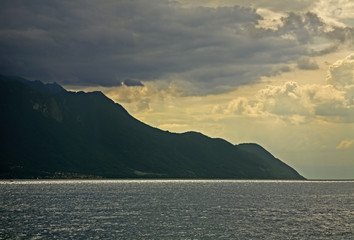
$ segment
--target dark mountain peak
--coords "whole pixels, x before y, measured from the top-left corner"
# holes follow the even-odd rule
[[[41,92],[43,94],[55,94],[67,92],[63,87],[55,82],[53,83],[44,83],[38,80],[31,81],[21,77],[11,76],[0,75],[0,81],[6,82],[9,84],[23,84],[33,89],[34,90]]]
[[[81,91],[77,92],[70,92],[70,93],[79,97],[80,97],[81,101],[84,101],[83,104],[91,104],[91,108],[92,107],[102,108],[103,110],[107,110],[107,106],[108,107],[112,109],[108,111],[115,111],[120,110],[118,111],[123,112],[126,114],[130,116],[128,112],[119,104],[115,102],[111,99],[109,98],[100,91],[96,91],[88,92]]]
[[[100,102],[102,101],[107,102],[112,102],[110,103],[114,102],[106,96],[100,91],[85,92],[79,91],[81,92],[75,92],[75,94],[81,97],[88,98],[92,100],[93,100]]]
[[[99,96],[107,97],[100,91],[93,91],[89,93]]]
[[[226,178],[269,179],[304,179],[297,172],[273,156],[259,145],[255,144],[242,144],[235,146],[221,138],[211,138],[198,132],[188,132],[180,134],[172,133],[149,126],[132,117],[122,106],[114,102],[99,91],[91,92],[69,92],[56,83],[46,84],[39,81],[29,81],[22,78],[0,76],[0,108],[1,114],[0,123],[2,130],[0,137],[0,178],[21,178],[91,176],[113,178]]]
[[[254,151],[258,151],[270,153],[268,151],[263,148],[263,147],[256,143],[242,143],[237,145],[236,146],[236,147],[241,148],[246,151],[250,151],[250,152]]]
[[[0,80],[3,81],[15,81],[25,83],[30,81],[26,79],[21,77],[15,76],[9,76],[0,74]]]
[[[100,91],[96,91],[86,92],[82,91],[79,91],[75,92],[70,92],[76,95],[81,97],[83,96],[97,98],[106,99],[110,99],[108,100],[113,101],[106,96]]]
[[[193,131],[186,131],[188,132],[181,133],[181,135],[189,137],[196,137],[209,138],[209,137],[199,132]]]
[[[29,80],[29,85],[35,88],[39,91],[45,94],[57,94],[64,93],[68,92],[65,89],[55,82],[53,83],[42,83],[41,81],[37,80],[32,82],[30,81]]]
[[[97,96],[107,98],[101,91],[92,91],[90,92],[84,92],[84,94],[95,96]]]
[[[263,158],[267,157],[268,158],[274,158],[274,156],[269,152],[268,151],[258,144],[254,143],[242,143],[235,146],[242,151],[248,152]]]
[[[222,144],[226,146],[226,145],[233,146],[232,144],[224,139],[220,138],[212,138],[203,134],[199,132],[193,131],[187,131],[189,132],[181,133],[181,134],[183,137],[188,138],[195,141],[204,142],[202,141],[212,142],[216,144]]]
[[[46,85],[48,89],[51,89],[49,90],[53,93],[59,93],[66,92],[66,90],[60,85],[55,82],[53,83],[47,83]]]

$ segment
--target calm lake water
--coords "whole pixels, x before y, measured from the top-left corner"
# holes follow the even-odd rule
[[[0,181],[0,239],[278,239],[354,239],[354,181],[333,182],[313,181],[229,181],[179,180],[133,180],[55,181]]]

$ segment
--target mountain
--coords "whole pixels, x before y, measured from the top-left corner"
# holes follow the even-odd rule
[[[147,125],[132,117],[121,105],[117,104],[100,92],[73,92],[67,91],[56,83],[46,84],[39,81],[31,81],[18,77],[0,76],[0,124],[2,128],[0,138],[0,178],[156,178],[202,178],[213,179],[217,178],[242,179],[305,179],[293,169],[273,156],[259,145],[255,144],[246,144],[234,145],[222,139],[208,137],[198,132],[188,132],[180,134],[160,130]]]

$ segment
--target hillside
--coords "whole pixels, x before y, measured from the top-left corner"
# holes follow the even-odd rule
[[[17,77],[0,76],[0,109],[1,117],[0,122],[2,130],[0,137],[1,142],[0,153],[0,178],[73,178],[77,177],[100,178],[205,178],[212,179],[216,178],[245,179],[304,179],[296,171],[272,155],[260,146],[256,144],[246,144],[234,145],[222,139],[214,139],[197,132],[190,132],[178,134],[160,130],[147,125],[134,118],[120,105],[115,103],[100,92],[69,92],[56,83],[47,84],[37,81],[30,81]]]

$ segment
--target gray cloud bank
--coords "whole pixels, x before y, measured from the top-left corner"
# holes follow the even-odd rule
[[[329,27],[313,13],[291,13],[281,19],[281,24],[275,30],[258,25],[262,17],[252,8],[236,7],[211,8],[201,7],[185,8],[177,3],[163,0],[77,1],[38,1],[2,0],[0,4],[0,70],[1,74],[16,75],[48,81],[56,81],[62,84],[116,86],[124,84],[133,86],[142,85],[142,82],[157,80],[181,80],[188,88],[187,93],[196,95],[222,92],[230,90],[238,86],[255,82],[262,76],[267,76],[286,68],[286,64],[297,60],[300,68],[316,69],[312,61],[302,57],[324,54],[336,50],[338,45],[352,42],[354,34],[352,28]],[[324,39],[330,44],[326,47],[315,51],[310,47],[316,37]]]

